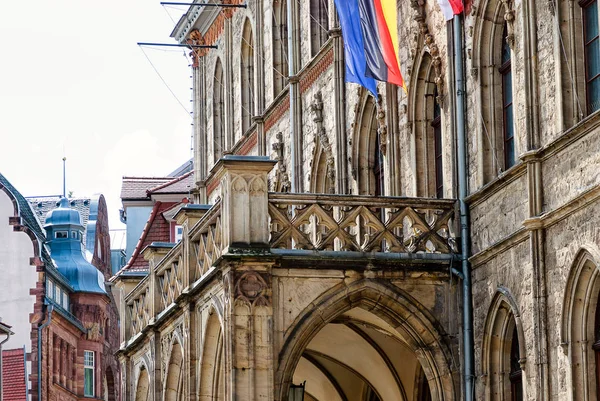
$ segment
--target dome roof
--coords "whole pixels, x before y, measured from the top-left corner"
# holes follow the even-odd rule
[[[85,292],[106,294],[103,275],[97,268],[87,261],[84,253],[85,249],[82,240],[83,229],[80,214],[77,210],[71,208],[67,199],[62,197],[58,208],[48,212],[45,226],[47,239],[51,252],[51,257],[54,261],[58,269],[76,292]]]
[[[64,225],[73,225],[83,227],[82,225],[80,213],[77,210],[70,208],[68,199],[63,197],[59,203],[59,207],[48,212],[46,216],[44,228],[48,228],[49,226]]]

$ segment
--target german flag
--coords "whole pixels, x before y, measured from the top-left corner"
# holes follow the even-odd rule
[[[397,8],[396,0],[335,0],[336,6],[340,20],[345,47],[347,81],[359,83],[367,88],[377,96],[374,90],[370,88],[371,84],[369,78],[398,85],[406,91],[406,86],[401,73],[398,53]],[[350,77],[348,73],[350,69]]]

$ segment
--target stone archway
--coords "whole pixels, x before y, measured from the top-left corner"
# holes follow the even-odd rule
[[[411,400],[420,366],[427,380],[432,400],[456,400],[455,380],[449,366],[450,351],[443,339],[443,335],[434,320],[418,302],[402,290],[384,281],[366,279],[346,285],[340,285],[322,295],[296,319],[295,325],[290,328],[279,357],[280,364],[276,374],[276,400],[286,400],[290,384],[306,381],[306,391],[310,399],[323,400],[359,401],[368,400],[382,401]]]
[[[517,304],[507,289],[500,287],[494,297],[488,312],[484,328],[484,336],[482,346],[482,364],[483,376],[486,377],[485,400],[502,400],[519,399],[516,394],[523,391],[524,387],[522,383],[516,386],[510,380],[511,365],[517,362],[523,371],[526,360],[526,351],[522,324]],[[512,361],[514,355],[518,356],[517,361]]]
[[[174,342],[171,350],[165,383],[164,400],[167,401],[178,401],[183,400],[182,388],[183,376],[182,372],[183,360],[183,354],[181,345],[177,342]]]
[[[105,401],[116,401],[116,397],[114,377],[112,370],[109,365],[106,369],[104,379],[103,388],[104,386],[103,393],[103,397]]]
[[[202,355],[200,361],[199,372],[200,370],[199,397],[199,401],[212,401],[224,399],[224,387],[223,342],[223,333],[218,315],[215,310],[211,308],[203,337]]]
[[[356,193],[360,195],[374,195],[378,184],[376,175],[374,169],[376,165],[376,157],[380,157],[377,143],[378,132],[377,109],[376,101],[368,91],[361,89],[361,93],[353,135],[352,144],[352,174],[356,184]]]
[[[570,368],[569,385],[574,400],[585,399],[591,400],[596,398],[598,372],[600,368],[596,359],[596,352],[593,348],[597,339],[595,331],[597,316],[600,303],[600,272],[598,265],[600,258],[600,253],[595,252],[595,247],[588,250],[581,250],[575,259],[568,279],[565,291],[563,310],[563,318],[561,332],[561,343],[565,345]]]
[[[140,370],[138,377],[135,395],[135,401],[148,401],[149,396],[150,382],[148,371],[144,366]]]

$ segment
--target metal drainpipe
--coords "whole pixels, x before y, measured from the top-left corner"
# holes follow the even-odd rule
[[[2,360],[2,345],[7,342],[10,339],[11,335],[10,329],[6,334],[7,334],[7,336],[4,340],[0,342],[0,401],[4,400],[3,399],[3,382],[2,365],[3,361]]]
[[[49,305],[48,310],[48,318],[46,322],[41,325],[38,329],[38,377],[37,382],[38,380],[38,401],[42,401],[42,390],[41,386],[42,382],[42,330],[50,324],[53,310],[53,305]]]
[[[462,252],[461,259],[463,279],[463,345],[464,367],[464,381],[465,401],[472,401],[474,397],[474,352],[473,329],[473,315],[471,274],[469,261],[470,247],[469,211],[465,200],[467,196],[467,163],[465,121],[465,103],[466,99],[463,62],[462,23],[462,15],[456,15],[453,19],[454,41],[454,60],[455,66],[456,114],[458,165],[458,177],[461,236],[461,244]]]

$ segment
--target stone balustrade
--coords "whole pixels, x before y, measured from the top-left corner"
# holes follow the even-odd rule
[[[455,200],[438,199],[314,194],[268,193],[267,188],[267,175],[274,163],[263,157],[226,157],[215,166],[215,175],[220,183],[221,196],[214,205],[184,205],[176,215],[177,223],[182,225],[184,233],[181,243],[153,243],[144,250],[143,255],[149,261],[150,271],[125,299],[127,309],[129,338],[133,339],[149,325],[155,324],[177,304],[184,294],[192,292],[209,279],[218,267],[218,260],[229,255],[258,254],[275,256],[278,250],[319,252],[323,251],[385,253],[412,254],[455,254],[454,222]]]
[[[298,249],[320,251],[396,252],[401,253],[452,253],[456,251],[453,231],[454,201],[433,199],[312,194],[293,194],[271,193],[269,197],[269,212],[271,223],[270,248]]]

